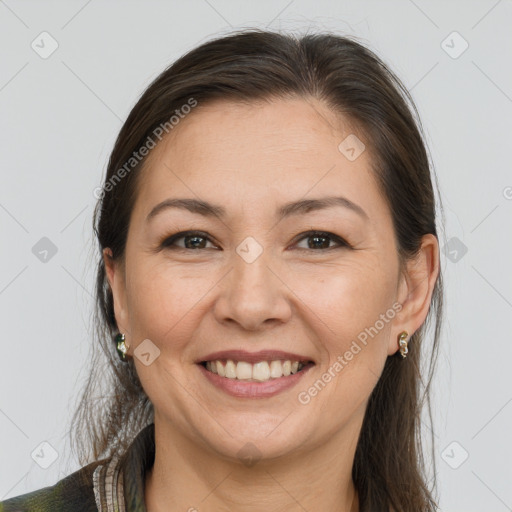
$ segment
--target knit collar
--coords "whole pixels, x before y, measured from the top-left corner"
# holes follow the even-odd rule
[[[105,463],[97,467],[93,475],[93,484],[96,503],[99,512],[147,512],[144,496],[146,474],[153,467],[155,455],[154,430],[154,423],[151,423],[141,430],[132,442],[126,452],[121,458],[114,456]]]

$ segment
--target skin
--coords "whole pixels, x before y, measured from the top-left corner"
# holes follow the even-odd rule
[[[398,335],[405,329],[411,336],[426,319],[439,267],[439,251],[436,237],[426,234],[418,258],[409,262],[405,274],[400,274],[391,215],[371,172],[371,141],[364,141],[368,149],[351,162],[337,149],[341,141],[355,130],[318,100],[300,98],[248,104],[220,101],[197,107],[149,154],[132,214],[124,261],[113,261],[107,248],[104,252],[108,280],[113,291],[116,320],[129,346],[129,356],[145,338],[157,346],[161,353],[148,367],[135,357],[137,372],[155,410],[156,463],[146,478],[145,501],[150,512],[189,510],[263,512],[316,510],[353,512],[360,510],[351,475],[355,449],[369,395],[376,384],[388,356],[398,351]],[[214,351],[240,348],[253,352],[265,349],[279,349],[306,355],[317,363],[296,386],[268,399],[233,398],[210,384],[193,361]],[[346,352],[359,333],[376,322],[396,302],[403,307],[306,406],[297,401],[298,392],[308,389]],[[276,209],[287,202],[333,195],[345,196],[366,210],[368,221],[346,208],[338,206],[276,220]],[[224,206],[228,215],[221,220],[178,209],[167,209],[146,223],[146,215],[162,200],[181,197],[198,198]],[[173,247],[161,248],[160,243],[174,233],[192,229],[204,231],[209,238],[199,240],[201,249],[187,249],[183,237]],[[235,252],[238,245],[250,235],[263,247],[263,254],[249,264]],[[243,464],[237,454],[248,441],[257,447],[260,458],[251,468]],[[320,239],[320,243],[301,234],[312,229],[330,232],[347,241],[352,247],[339,246],[335,238]]]

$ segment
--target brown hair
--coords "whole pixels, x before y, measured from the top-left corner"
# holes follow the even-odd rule
[[[129,160],[155,134],[155,128],[169,123],[169,118],[192,98],[201,105],[216,99],[248,102],[288,97],[313,97],[323,101],[333,111],[356,125],[372,147],[372,168],[391,212],[402,271],[407,260],[417,255],[423,235],[431,233],[437,237],[435,199],[431,177],[435,175],[426,148],[425,137],[416,107],[408,91],[377,55],[354,38],[328,33],[297,36],[249,28],[207,42],[185,54],[158,76],[142,95],[130,113],[119,134],[109,160],[103,190],[95,208],[93,224],[99,245],[97,264],[96,307],[93,321],[97,339],[92,349],[91,370],[80,402],[72,420],[71,434],[81,464],[123,452],[139,431],[154,420],[153,407],[140,383],[132,359],[126,364],[119,361],[113,338],[118,331],[114,314],[112,293],[107,281],[101,249],[109,247],[115,260],[123,260],[130,216],[138,188],[137,180],[145,160]],[[442,317],[443,295],[442,280],[439,272],[427,319],[409,341],[409,356],[403,361],[398,353],[388,358],[382,374],[370,397],[356,451],[352,475],[359,497],[360,511],[393,510],[401,512],[433,511],[437,508],[433,496],[436,481],[429,489],[422,446],[421,414],[425,403],[431,424],[430,385],[437,356]],[[435,329],[429,346],[422,347],[422,342],[434,314]],[[95,389],[102,391],[102,378],[107,395],[95,396]],[[112,181],[124,166],[123,178]],[[434,447],[432,438],[432,463],[435,471]],[[430,363],[423,369],[420,364],[424,359]]]

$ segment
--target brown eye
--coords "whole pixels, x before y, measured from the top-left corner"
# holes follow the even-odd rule
[[[313,250],[329,250],[344,247],[350,247],[348,243],[340,237],[329,232],[311,231],[302,236],[299,240],[308,240],[307,247],[300,247],[300,249]],[[330,246],[330,243],[334,241],[338,245]]]
[[[194,250],[208,248],[204,246],[211,240],[204,233],[193,231],[185,231],[183,232],[177,233],[167,238],[162,242],[161,247],[165,248],[189,250]],[[185,245],[178,245],[177,242],[183,240]]]
[[[166,238],[161,244],[162,248],[181,250],[189,250],[208,249],[207,244],[211,243],[213,248],[217,248],[205,233],[194,231],[183,231]],[[307,240],[307,247],[299,247],[300,250],[311,250],[321,252],[345,247],[349,249],[350,245],[343,239],[333,233],[317,231],[312,231],[304,234],[298,241]],[[330,245],[334,242],[335,245]]]

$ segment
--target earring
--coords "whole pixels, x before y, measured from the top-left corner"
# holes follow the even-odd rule
[[[407,331],[403,331],[400,335],[399,340],[399,347],[400,353],[402,356],[402,358],[405,358],[408,352],[408,345],[407,338],[408,334]]]
[[[126,354],[128,349],[125,344],[125,335],[120,333],[118,333],[115,338],[117,352],[118,352],[120,358],[123,362],[127,362],[127,359]]]

